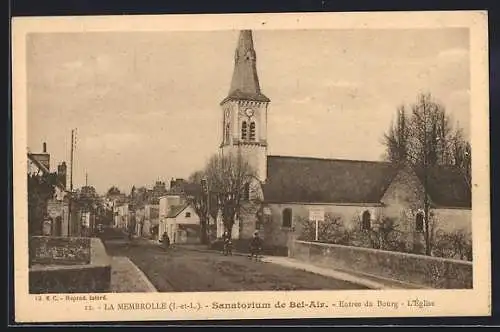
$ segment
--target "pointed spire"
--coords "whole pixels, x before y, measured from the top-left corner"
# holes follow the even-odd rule
[[[252,30],[242,30],[240,33],[238,43],[235,54],[234,70],[232,78],[230,90],[227,99],[246,99],[267,102],[270,100],[264,95],[261,92],[256,66],[256,54],[253,43]]]

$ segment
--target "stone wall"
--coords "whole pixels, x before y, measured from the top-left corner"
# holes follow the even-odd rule
[[[43,244],[50,243],[51,248],[56,248],[56,245],[68,247],[76,243],[83,246],[82,243],[88,243],[89,253],[89,261],[85,259],[83,254],[78,259],[68,260],[56,259],[50,260],[48,255],[42,255],[43,259],[37,259],[36,255],[32,256],[33,259],[29,270],[29,287],[30,293],[38,294],[41,293],[85,293],[110,292],[111,271],[110,258],[107,254],[104,246],[100,239],[96,238],[70,238],[66,241],[59,239],[39,239],[35,240],[31,243],[32,247],[30,251],[36,252],[35,244]],[[54,252],[72,252],[65,249],[52,251]]]
[[[365,273],[432,288],[457,289],[472,289],[473,279],[472,262],[463,261],[403,253],[347,246],[299,241],[295,240],[289,247],[289,256],[293,258],[319,266],[355,271],[359,273]]]
[[[29,256],[30,265],[36,264],[53,265],[66,265],[89,264],[91,259],[91,238],[57,237],[47,236],[32,236],[29,240]]]

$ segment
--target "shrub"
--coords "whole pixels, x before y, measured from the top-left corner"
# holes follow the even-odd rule
[[[341,217],[336,215],[326,213],[325,221],[318,223],[318,242],[344,245],[393,251],[420,254],[425,254],[425,244],[418,241],[409,241],[407,236],[412,234],[402,232],[399,227],[394,218],[384,216],[380,216],[372,222],[372,229],[362,229],[359,216],[354,217],[353,223],[356,227],[352,228],[347,228]],[[466,260],[472,261],[472,249],[471,236],[463,231],[458,231],[447,233],[441,231],[433,232],[431,239],[432,251],[433,256]],[[307,219],[308,218],[297,218],[297,222],[301,223],[301,232],[298,236],[299,240],[307,241],[311,242],[315,241],[316,223]],[[437,221],[433,220],[433,228]]]
[[[457,231],[449,232],[440,231],[436,232],[433,248],[432,255],[438,257],[458,259],[472,261],[472,247],[471,236],[461,229]]]
[[[318,223],[318,242],[348,245],[351,241],[351,233],[345,226],[340,216],[326,213],[324,221]],[[315,241],[316,237],[316,222],[308,220],[307,218],[299,218],[297,221],[302,224],[301,230],[302,230],[298,237],[298,239],[305,241]]]

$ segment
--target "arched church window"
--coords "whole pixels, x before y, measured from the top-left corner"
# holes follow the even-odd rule
[[[250,200],[250,185],[249,183],[245,183],[244,187],[243,196],[243,200],[247,201]]]
[[[247,139],[247,130],[248,130],[247,126],[247,122],[245,121],[242,122],[241,133],[241,137],[243,140]]]
[[[424,216],[423,212],[418,212],[416,216],[415,223],[415,230],[418,232],[422,232],[424,227]]]
[[[230,127],[229,123],[227,123],[225,129],[225,141],[228,142],[229,142],[230,132]]]
[[[285,208],[282,213],[282,227],[291,228],[292,226],[292,209],[290,208]]]
[[[369,211],[367,210],[363,212],[362,217],[362,224],[361,226],[363,230],[370,230],[371,228],[371,215]]]
[[[256,129],[255,122],[251,122],[250,125],[250,140],[254,141],[255,139],[255,131]]]
[[[61,216],[57,216],[55,220],[54,236],[62,236],[62,218]]]

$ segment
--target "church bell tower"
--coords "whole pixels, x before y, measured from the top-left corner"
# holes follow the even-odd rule
[[[270,101],[261,91],[256,66],[256,54],[253,43],[252,30],[242,30],[239,35],[238,45],[235,52],[234,69],[230,89],[228,95],[220,104],[222,108],[222,134],[220,147],[223,153],[240,153],[254,168],[260,181],[265,182],[267,173],[267,114]]]

